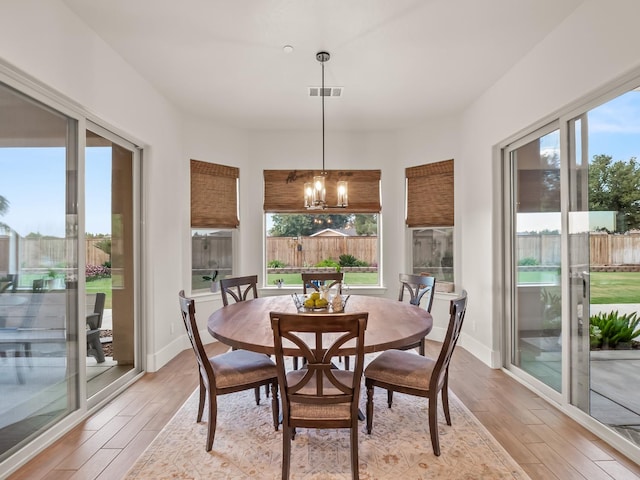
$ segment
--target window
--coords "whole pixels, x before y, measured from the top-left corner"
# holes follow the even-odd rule
[[[436,277],[438,281],[436,285],[438,291],[452,291],[454,279],[453,237],[454,233],[454,177],[453,160],[444,161],[406,168],[407,209],[406,224],[411,230],[411,267],[414,274],[427,273]]]
[[[237,210],[237,183],[239,175],[239,168],[220,165],[191,159],[191,232],[192,254],[192,291],[206,289],[214,285],[217,280],[233,274],[233,233],[239,225]]]
[[[306,214],[266,214],[266,249],[267,285],[276,285],[280,279],[284,285],[302,285],[300,273],[316,271],[334,271],[338,269],[344,273],[343,283],[349,285],[379,285],[378,224],[380,214],[342,214],[308,213]]]
[[[436,228],[412,229],[412,273],[417,274],[427,273],[435,277],[438,282],[453,282],[454,277],[453,272],[453,227],[445,228]]]
[[[192,247],[192,290],[198,290],[210,288],[212,283],[217,281],[225,277],[232,275],[232,250],[233,230],[229,229],[192,229],[191,243]]]
[[[316,210],[305,210],[304,205],[303,184],[319,172],[307,170],[288,171],[280,170],[264,170],[264,208],[266,215],[265,249],[266,285],[285,284],[302,285],[300,273],[310,271],[332,271],[339,269],[345,274],[344,281],[347,285],[380,285],[379,263],[380,177],[380,170],[327,171],[327,201],[330,206],[337,200],[331,196],[335,191],[335,184],[340,180],[347,180],[349,184],[349,204],[347,208]]]

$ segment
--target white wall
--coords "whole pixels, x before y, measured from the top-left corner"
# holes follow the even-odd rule
[[[240,211],[241,226],[237,236],[239,241],[244,234],[245,219],[252,214],[243,199],[247,193],[242,193],[242,183],[245,176],[251,175],[248,153],[248,132],[219,125],[200,118],[184,115],[182,129],[184,137],[184,149],[180,159],[180,168],[189,172],[191,159],[233,166],[240,168]],[[184,179],[186,195],[180,201],[185,210],[179,221],[179,228],[185,240],[184,247],[181,252],[181,269],[179,274],[184,289],[189,294],[191,287],[190,209],[190,177]],[[209,292],[195,295],[198,326],[204,342],[211,339],[206,326],[208,316],[214,311],[222,307],[220,293],[213,294]],[[185,335],[172,337],[171,343],[166,347],[160,366],[185,348],[191,348]],[[181,334],[185,331],[180,319],[177,315],[174,320],[174,330]],[[235,257],[244,265],[243,257],[244,247],[240,247]],[[241,266],[237,273],[241,275],[245,267]],[[255,273],[247,269],[246,274]]]
[[[178,168],[182,156],[180,125],[177,112],[152,86],[138,75],[133,68],[119,57],[82,23],[61,2],[50,0],[4,0],[1,7],[0,22],[0,58],[9,63],[75,102],[117,131],[124,132],[129,139],[137,141],[144,147],[144,179],[145,213],[144,226],[146,238],[154,238],[142,248],[146,268],[142,276],[148,281],[142,300],[145,311],[147,340],[147,368],[154,370],[172,357],[158,358],[155,354],[162,351],[170,341],[169,326],[175,319],[178,311],[176,293],[182,285],[181,273],[184,267],[180,253],[184,248],[184,234],[177,226],[178,220],[188,214],[188,205],[173,201],[177,198],[188,198],[188,170]]]
[[[483,360],[497,367],[501,365],[498,354],[501,333],[500,304],[502,297],[498,274],[494,269],[501,256],[497,247],[500,235],[500,213],[493,207],[499,203],[500,182],[495,173],[498,160],[491,155],[493,147],[527,127],[550,120],[552,113],[571,104],[576,104],[583,97],[640,65],[640,52],[637,47],[637,20],[640,16],[640,2],[633,0],[616,0],[605,2],[595,0],[586,2],[464,113],[459,157],[464,167],[456,170],[456,187],[460,186],[456,210],[463,218],[460,236],[462,255],[459,259],[462,267],[461,282],[469,292],[469,305],[464,328],[475,339],[466,346]]]
[[[240,195],[242,203],[241,209],[242,255],[241,273],[256,272],[263,264],[263,216],[262,209],[263,181],[262,170],[267,169],[322,169],[322,141],[321,130],[307,132],[293,132],[271,131],[251,132],[249,138],[249,169],[241,173]],[[398,187],[394,179],[398,175],[393,163],[397,161],[396,135],[388,132],[352,133],[327,131],[325,137],[325,168],[330,169],[382,169],[383,195],[382,229],[385,233],[384,256],[388,253],[389,249],[402,246],[392,233],[387,238],[387,232],[397,232],[397,205],[402,203],[404,196],[403,183]],[[385,271],[384,284],[389,285],[389,272]],[[302,187],[300,193],[302,200]]]

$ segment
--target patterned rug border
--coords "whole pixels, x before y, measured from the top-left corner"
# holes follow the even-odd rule
[[[406,478],[437,479],[502,479],[531,480],[526,473],[489,431],[451,390],[449,396],[453,427],[446,426],[441,407],[438,416],[442,455],[435,458],[431,449],[426,411],[427,400],[395,393],[393,409],[387,409],[385,391],[376,388],[374,398],[374,427],[371,436],[366,434],[364,421],[359,432],[360,466],[360,478],[364,480]],[[259,406],[255,405],[252,390],[219,397],[217,430],[213,451],[205,453],[207,422],[195,423],[198,395],[197,388],[179,409],[128,471],[125,480],[192,479],[281,478],[282,430],[274,431],[271,421],[271,402],[263,397]],[[351,479],[349,464],[349,441],[347,430],[301,430],[292,445],[291,479]],[[400,417],[420,415],[424,413],[423,421],[412,421],[409,426],[419,424],[420,442],[419,451],[405,454],[405,450],[416,449],[415,444],[410,445],[411,438],[405,441],[408,445],[398,447],[397,435],[385,437],[382,417],[389,413]],[[232,428],[248,416],[258,417],[249,438],[238,438]],[[365,444],[381,443],[385,449],[400,451],[400,455],[382,453],[372,458],[367,454],[377,451],[375,446],[365,450]],[[468,451],[469,444],[473,448],[486,448],[494,455],[494,459],[485,459]],[[458,427],[455,432],[464,441],[462,446],[447,445],[449,435]],[[419,410],[402,415],[414,403],[420,404]],[[404,461],[408,464],[404,471],[396,470]],[[338,445],[335,452],[330,451],[334,444]],[[364,412],[364,398],[360,405]],[[302,471],[308,466],[312,471]],[[339,437],[329,439],[332,434]]]

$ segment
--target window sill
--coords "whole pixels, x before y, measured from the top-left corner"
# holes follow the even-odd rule
[[[302,289],[302,285],[286,285],[282,287],[268,286],[259,288],[260,295],[265,296],[286,295],[294,293],[301,293]],[[387,287],[377,285],[365,286],[367,285],[357,286],[348,285],[348,291],[343,293],[358,295],[372,295],[377,296],[386,294]]]

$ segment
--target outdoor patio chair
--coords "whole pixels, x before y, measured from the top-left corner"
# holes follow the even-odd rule
[[[100,292],[96,294],[93,312],[86,315],[86,322],[87,330],[86,334],[87,342],[87,355],[95,356],[97,363],[105,362],[105,356],[100,337],[106,297],[106,293]]]

